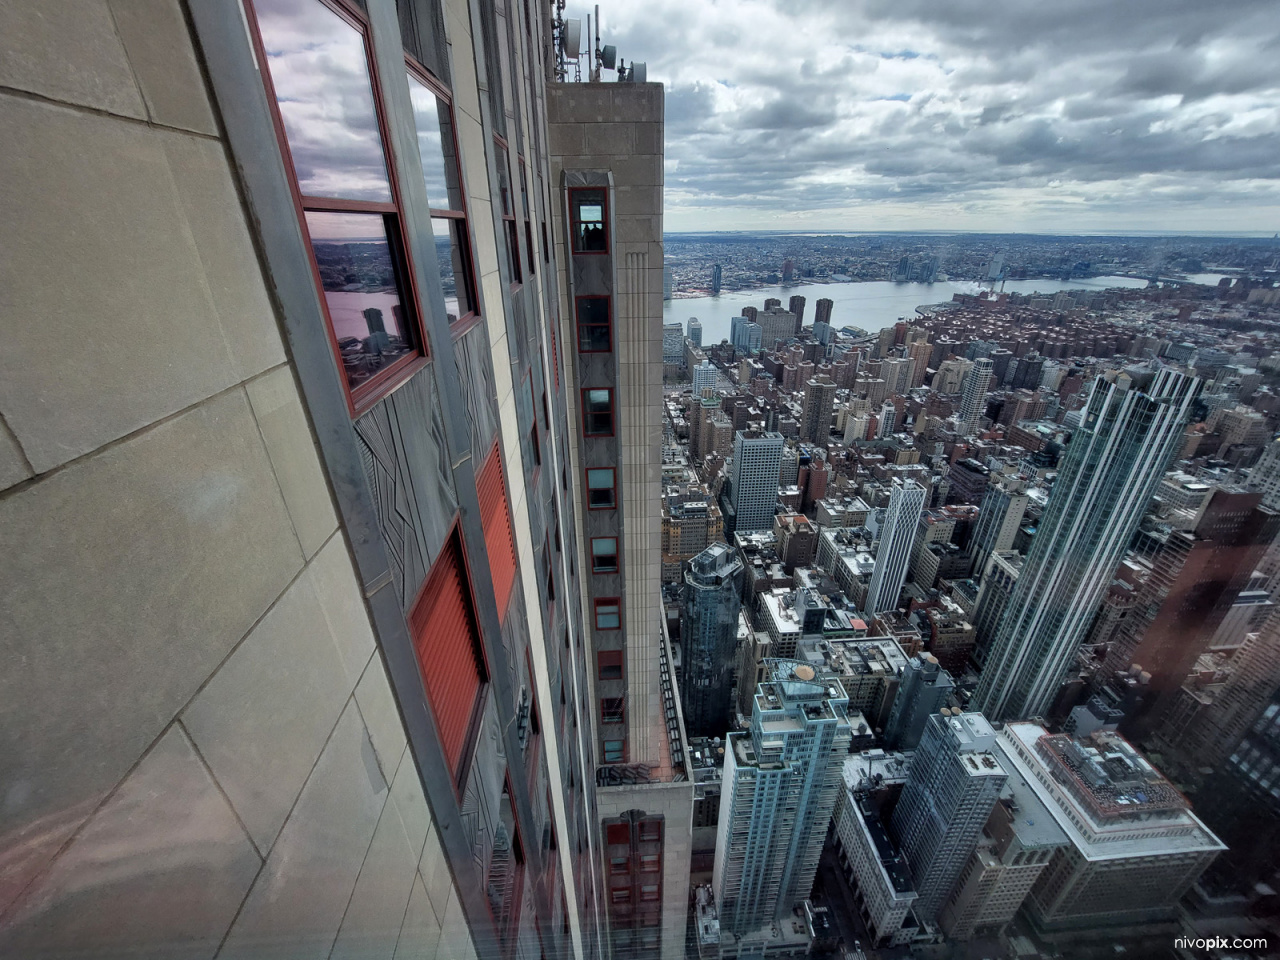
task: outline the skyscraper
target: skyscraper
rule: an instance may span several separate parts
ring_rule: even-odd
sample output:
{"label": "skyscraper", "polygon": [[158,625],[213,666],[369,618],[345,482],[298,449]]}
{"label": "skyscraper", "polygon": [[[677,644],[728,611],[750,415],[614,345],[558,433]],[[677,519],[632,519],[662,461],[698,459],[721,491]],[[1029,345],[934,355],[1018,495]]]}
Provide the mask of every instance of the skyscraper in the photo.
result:
{"label": "skyscraper", "polygon": [[951,713],[930,715],[912,763],[910,774],[892,817],[891,828],[911,869],[919,896],[913,907],[921,921],[934,922],[973,850],[1009,774],[993,753],[997,734],[981,713]]}
{"label": "skyscraper", "polygon": [[795,336],[795,317],[791,312],[776,305],[767,307],[763,310],[757,312],[753,319],[760,326],[762,333],[762,348],[767,351],[772,351],[778,342],[788,340]]}
{"label": "skyscraper", "polygon": [[948,703],[955,686],[949,671],[940,666],[938,659],[931,654],[919,653],[908,661],[902,673],[883,734],[886,748],[897,750],[913,750],[919,742],[930,717],[936,715]]}
{"label": "skyscraper", "polygon": [[977,358],[963,383],[957,415],[961,431],[965,435],[975,432],[985,406],[987,392],[991,382],[993,366],[991,360],[986,358]]}
{"label": "skyscraper", "polygon": [[713,878],[722,929],[737,937],[744,951],[758,938],[766,942],[772,937],[771,923],[786,918],[798,901],[808,896],[841,784],[841,758],[847,753],[851,735],[845,693],[837,678],[817,680],[813,666],[793,660],[770,660],[765,662],[765,681],[759,684],[753,700],[749,731],[730,733],[727,738]]}
{"label": "skyscraper", "polygon": [[794,332],[798,337],[802,328],[806,302],[806,298],[801,295],[792,295],[789,299],[788,306],[788,310],[795,315],[795,323]]}
{"label": "skyscraper", "polygon": [[679,364],[683,362],[684,335],[684,327],[679,322],[663,323],[662,330],[662,355],[664,364]]}
{"label": "skyscraper", "polygon": [[970,545],[970,552],[974,560],[973,569],[980,573],[984,570],[988,559],[992,553],[1010,550],[1024,515],[1028,499],[1025,493],[1025,483],[1016,479],[1000,477],[988,484],[980,505],[978,519]]}
{"label": "skyscraper", "polygon": [[779,432],[744,431],[740,430],[735,433],[733,457],[730,470],[730,478],[733,528],[735,532],[750,532],[771,530],[777,500],[782,457],[785,441]]}
{"label": "skyscraper", "polygon": [[712,271],[711,290],[713,296],[718,296],[722,288],[722,267],[719,263],[713,265]]}
{"label": "skyscraper", "polygon": [[691,317],[687,322],[687,337],[696,347],[702,347],[702,342],[703,328],[701,322],[695,317]]}
{"label": "skyscraper", "polygon": [[742,561],[729,544],[713,543],[691,559],[685,572],[680,632],[683,649],[679,688],[683,705],[686,730],[690,737],[721,737],[731,728],[733,711],[732,692],[743,569]]}
{"label": "skyscraper", "polygon": [[754,354],[760,350],[762,345],[762,331],[759,325],[744,313],[744,315],[731,318],[730,329],[730,342],[738,355]]}
{"label": "skyscraper", "polygon": [[818,444],[825,444],[829,439],[835,399],[836,385],[829,377],[823,376],[808,380],[805,386],[802,412],[801,437]]}
{"label": "skyscraper", "polygon": [[1023,568],[993,640],[972,706],[995,720],[1035,716],[1047,711],[1125,548],[1169,462],[1180,445],[1189,410],[1199,391],[1201,381],[1169,369],[1126,373],[1095,379],[1080,428],[1073,434]]}
{"label": "skyscraper", "polygon": [[916,530],[924,505],[926,490],[914,480],[902,480],[895,478],[892,482],[890,500],[880,524],[880,541],[876,552],[875,565],[868,591],[865,607],[866,613],[873,614],[897,608],[900,593],[905,582]]}

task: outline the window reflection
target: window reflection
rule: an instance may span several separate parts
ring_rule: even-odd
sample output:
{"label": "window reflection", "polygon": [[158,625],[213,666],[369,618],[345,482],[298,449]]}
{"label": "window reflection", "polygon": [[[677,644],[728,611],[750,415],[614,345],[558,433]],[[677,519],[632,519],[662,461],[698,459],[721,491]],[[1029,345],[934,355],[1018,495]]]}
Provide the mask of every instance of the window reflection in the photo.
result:
{"label": "window reflection", "polygon": [[356,28],[317,0],[255,0],[255,10],[301,193],[306,196],[390,202],[392,198],[376,114],[364,39]]}
{"label": "window reflection", "polygon": [[335,336],[337,340],[349,386],[356,388],[414,349],[408,334],[408,319],[397,280],[396,260],[388,238],[384,217],[376,214],[307,211],[305,216]]}
{"label": "window reflection", "polygon": [[573,189],[571,193],[571,215],[573,248],[574,252],[607,252],[605,216],[605,189]]}
{"label": "window reflection", "polygon": [[458,180],[450,108],[422,83],[410,75],[409,85],[419,150],[430,208],[462,211],[463,205]]}

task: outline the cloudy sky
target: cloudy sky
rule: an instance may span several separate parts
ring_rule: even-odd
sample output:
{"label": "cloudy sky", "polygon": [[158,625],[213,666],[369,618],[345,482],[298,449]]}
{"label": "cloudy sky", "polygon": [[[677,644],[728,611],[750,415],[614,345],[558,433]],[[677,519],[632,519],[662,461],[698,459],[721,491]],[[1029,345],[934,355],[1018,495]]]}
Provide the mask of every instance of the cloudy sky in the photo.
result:
{"label": "cloudy sky", "polygon": [[[1280,22],[1276,0],[737,0],[602,0],[603,42],[616,44],[623,59],[647,61],[649,78],[666,84],[666,228],[671,231],[718,229],[971,230],[1079,233],[1145,231],[1266,233],[1280,230]],[[566,15],[585,19],[590,7],[572,2]]]}

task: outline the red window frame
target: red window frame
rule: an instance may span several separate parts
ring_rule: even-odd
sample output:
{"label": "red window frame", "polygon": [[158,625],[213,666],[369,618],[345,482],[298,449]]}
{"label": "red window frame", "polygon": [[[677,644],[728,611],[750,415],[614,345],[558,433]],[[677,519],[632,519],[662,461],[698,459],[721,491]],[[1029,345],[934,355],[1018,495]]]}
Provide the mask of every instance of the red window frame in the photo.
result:
{"label": "red window frame", "polygon": [[[605,681],[622,680],[624,676],[624,651],[620,650],[597,651],[597,660],[598,680]],[[611,672],[616,670],[616,676]],[[606,671],[611,671],[607,676]]]}
{"label": "red window frame", "polygon": [[[593,603],[595,624],[595,629],[603,631],[621,629],[622,619],[621,597],[600,597],[595,599]],[[615,606],[617,611],[618,624],[612,627],[602,626],[600,622],[601,611],[600,607]]]}
{"label": "red window frame", "polygon": [[[306,196],[302,195],[256,13],[251,1],[243,5],[252,44],[267,98],[279,148],[284,159],[299,225],[307,244],[308,257],[332,353],[343,388],[350,417],[356,418],[414,375],[430,358],[429,342],[422,321],[421,299],[408,252],[410,248],[391,137],[367,18],[363,12],[337,0],[316,0],[356,30],[362,40],[391,196],[390,203]],[[382,214],[405,315],[405,332],[414,344],[414,351],[401,358],[353,389],[347,382],[341,353],[305,215],[307,211]]]}
{"label": "red window frame", "polygon": [[631,829],[629,824],[625,822],[606,823],[606,845],[630,845],[631,839]]}
{"label": "red window frame", "polygon": [[600,699],[601,723],[606,724],[621,724],[625,722],[625,697],[604,697]]}
{"label": "red window frame", "polygon": [[[592,569],[593,573],[605,574],[618,572],[619,568],[618,563],[619,556],[617,547],[618,537],[592,537],[590,541]],[[608,541],[612,541],[613,545],[613,551],[612,556],[614,561],[613,566],[609,567],[598,566],[596,562],[596,554],[594,546],[597,541],[601,542]],[[598,556],[609,556],[609,554],[602,554]]]}
{"label": "red window frame", "polygon": [[[612,388],[606,387],[588,387],[581,389],[581,403],[582,429],[584,437],[613,437],[616,431],[614,417],[615,413],[614,392]],[[607,393],[609,404],[607,414],[602,411],[589,411],[588,406],[588,394],[594,391]],[[609,420],[609,427],[607,431],[588,430],[588,417],[601,417],[607,415]]]}
{"label": "red window frame", "polygon": [[456,518],[444,543],[409,612],[409,626],[425,694],[456,791],[462,787],[479,732],[489,675],[482,645],[469,568]]}
{"label": "red window frame", "polygon": [[[461,153],[458,139],[456,118],[451,91],[413,57],[406,55],[406,71],[447,105],[450,116],[450,124],[454,150],[453,157],[462,208],[428,208],[431,219],[449,219],[460,222],[461,252],[466,271],[467,302],[471,309],[457,318],[450,328],[451,338],[457,339],[480,320],[478,289],[475,273],[474,245],[472,240],[466,201],[466,189],[460,157]],[[459,281],[455,275],[455,285]]]}
{"label": "red window frame", "polygon": [[[612,327],[612,298],[607,295],[583,295],[575,297],[575,321],[577,336],[578,352],[584,354],[609,353],[613,352]],[[604,323],[584,323],[582,317],[582,306],[584,301],[604,301],[606,306],[606,317]],[[605,327],[607,346],[603,349],[589,349],[584,346],[583,332],[585,328],[596,328]]]}
{"label": "red window frame", "polygon": [[[608,188],[604,186],[582,186],[568,188],[570,235],[569,255],[576,256],[610,255],[611,251],[611,240],[609,226],[609,205]],[[574,195],[581,192],[598,192],[602,198],[602,227],[604,235],[604,250],[590,251],[577,249],[580,221],[578,217],[578,206]]]}
{"label": "red window frame", "polygon": [[[584,472],[584,487],[587,499],[587,506],[589,510],[615,510],[617,506],[617,483],[616,468],[610,467],[585,467]],[[603,473],[607,471],[612,478],[609,487],[592,487],[590,482],[592,473]],[[610,503],[606,504],[593,504],[593,490],[603,490],[608,489],[611,493]]]}
{"label": "red window frame", "polygon": [[652,819],[639,820],[638,827],[638,839],[642,842],[661,842],[663,831],[663,821],[658,819]]}

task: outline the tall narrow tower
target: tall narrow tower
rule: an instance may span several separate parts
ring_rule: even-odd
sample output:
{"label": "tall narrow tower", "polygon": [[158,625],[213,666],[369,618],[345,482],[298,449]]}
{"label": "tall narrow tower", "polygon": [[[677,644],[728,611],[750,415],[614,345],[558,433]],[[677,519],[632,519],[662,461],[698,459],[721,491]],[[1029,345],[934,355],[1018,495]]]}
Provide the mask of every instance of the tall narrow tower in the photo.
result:
{"label": "tall narrow tower", "polygon": [[986,396],[992,377],[993,365],[991,360],[986,358],[977,358],[964,381],[957,418],[960,422],[962,433],[968,435],[976,430],[983,411]]}
{"label": "tall narrow tower", "polygon": [[983,674],[970,706],[994,720],[1017,719],[1043,714],[1049,708],[1097,605],[1180,440],[1190,409],[1202,382],[1168,368],[1154,371],[1130,372],[1095,380],[1081,426],[1072,437],[1031,548],[992,643]]}
{"label": "tall narrow tower", "polygon": [[914,480],[895,480],[880,532],[880,541],[865,605],[866,612],[873,614],[896,608],[900,592],[905,581],[916,529],[923,508],[926,490]]}
{"label": "tall narrow tower", "polygon": [[729,728],[732,715],[733,670],[740,606],[739,596],[743,572],[743,562],[729,545],[721,542],[713,544],[692,558],[684,575],[684,601],[681,618],[681,636],[683,651],[679,685],[687,732],[690,737],[721,737]]}

